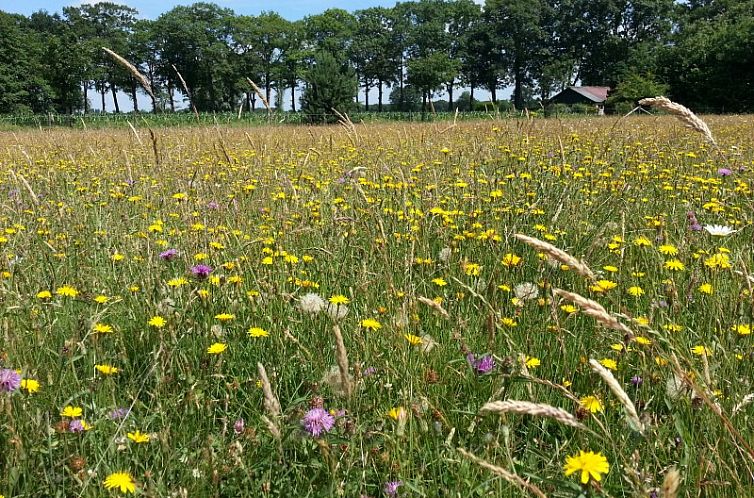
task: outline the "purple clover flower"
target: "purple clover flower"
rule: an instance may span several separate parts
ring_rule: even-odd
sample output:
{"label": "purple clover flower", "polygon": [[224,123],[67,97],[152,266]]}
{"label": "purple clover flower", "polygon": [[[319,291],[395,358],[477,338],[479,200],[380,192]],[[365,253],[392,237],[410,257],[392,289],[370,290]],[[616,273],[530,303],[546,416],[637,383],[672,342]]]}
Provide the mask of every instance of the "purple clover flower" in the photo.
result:
{"label": "purple clover flower", "polygon": [[732,175],[733,171],[727,168],[720,168],[716,171],[719,176],[726,177]]}
{"label": "purple clover flower", "polygon": [[213,270],[209,265],[200,264],[191,268],[191,272],[193,276],[199,279],[205,279],[211,274]]}
{"label": "purple clover flower", "polygon": [[164,260],[165,261],[171,261],[177,257],[178,257],[179,253],[180,252],[176,249],[169,249],[165,251],[164,251],[159,254],[160,259]]}
{"label": "purple clover flower", "polygon": [[323,408],[313,408],[306,413],[301,422],[304,428],[311,436],[318,437],[324,432],[329,432],[333,427],[336,419]]}
{"label": "purple clover flower", "polygon": [[245,429],[245,420],[242,418],[240,418],[235,421],[233,428],[236,435],[239,435],[243,433]]}
{"label": "purple clover flower", "polygon": [[386,496],[394,497],[398,495],[398,488],[403,485],[402,481],[398,480],[399,481],[389,481],[384,484],[383,491]]}
{"label": "purple clover flower", "polygon": [[207,204],[208,209],[216,210],[220,208],[220,206],[215,200],[211,201]]}
{"label": "purple clover flower", "polygon": [[473,353],[468,353],[467,358],[468,363],[477,374],[482,375],[490,373],[494,369],[496,365],[495,361],[491,355],[483,355],[477,358]]}
{"label": "purple clover flower", "polygon": [[636,375],[632,377],[630,381],[636,388],[639,388],[643,383],[643,379],[641,376],[637,375]]}
{"label": "purple clover flower", "polygon": [[10,393],[16,391],[20,386],[21,381],[21,377],[15,370],[11,369],[2,369],[0,372],[0,393],[6,392]]}
{"label": "purple clover flower", "polygon": [[68,426],[69,432],[74,433],[79,433],[84,431],[85,429],[83,424],[80,420],[76,419],[71,421],[70,422]]}

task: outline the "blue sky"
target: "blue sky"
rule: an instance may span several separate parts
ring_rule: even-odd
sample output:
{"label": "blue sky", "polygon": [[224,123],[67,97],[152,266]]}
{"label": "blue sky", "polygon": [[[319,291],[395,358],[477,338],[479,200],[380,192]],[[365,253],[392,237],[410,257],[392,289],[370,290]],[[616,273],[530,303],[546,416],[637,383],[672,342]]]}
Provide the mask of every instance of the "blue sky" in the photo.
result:
{"label": "blue sky", "polygon": [[[276,11],[284,17],[291,20],[299,19],[307,15],[320,13],[328,8],[341,8],[351,11],[376,6],[394,6],[397,1],[383,0],[331,0],[324,2],[319,2],[307,0],[278,0],[274,2],[255,0],[227,0],[212,2],[221,6],[233,9],[237,14],[256,15],[265,10]],[[64,6],[77,5],[84,3],[96,3],[92,0],[84,2],[75,0],[69,1],[41,0],[0,0],[0,10],[27,15],[40,10],[46,10],[51,13],[60,12]],[[127,5],[138,10],[141,17],[153,19],[177,5],[191,5],[194,1],[125,0],[121,1],[111,0],[117,3]]]}

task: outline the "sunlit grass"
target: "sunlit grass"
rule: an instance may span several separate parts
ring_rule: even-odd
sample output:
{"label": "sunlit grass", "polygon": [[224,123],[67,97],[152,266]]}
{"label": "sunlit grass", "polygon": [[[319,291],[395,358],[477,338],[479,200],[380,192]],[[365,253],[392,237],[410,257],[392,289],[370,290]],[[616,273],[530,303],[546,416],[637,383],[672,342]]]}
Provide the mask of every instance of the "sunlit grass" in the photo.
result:
{"label": "sunlit grass", "polygon": [[[156,496],[523,496],[538,489],[549,496],[607,495],[646,496],[660,487],[670,467],[679,468],[683,489],[692,494],[745,496],[754,462],[751,445],[752,311],[752,143],[750,117],[709,118],[719,151],[667,118],[556,120],[508,120],[462,123],[356,125],[355,133],[339,128],[181,128],[134,132],[130,130],[22,132],[0,136],[0,300],[3,306],[0,340],[0,494],[6,496],[102,496],[129,493]],[[485,402],[514,399],[551,406],[550,415],[481,414]],[[514,238],[525,234],[564,250],[595,274],[594,279]],[[642,427],[625,419],[626,405],[589,365],[592,358],[609,371],[636,409]],[[336,352],[335,323],[342,332],[351,386],[345,388]],[[592,313],[554,288],[599,302],[606,314]],[[257,363],[264,365],[280,415],[266,401]],[[501,479],[458,447],[514,475]],[[583,425],[558,423],[556,408],[565,410]]]}

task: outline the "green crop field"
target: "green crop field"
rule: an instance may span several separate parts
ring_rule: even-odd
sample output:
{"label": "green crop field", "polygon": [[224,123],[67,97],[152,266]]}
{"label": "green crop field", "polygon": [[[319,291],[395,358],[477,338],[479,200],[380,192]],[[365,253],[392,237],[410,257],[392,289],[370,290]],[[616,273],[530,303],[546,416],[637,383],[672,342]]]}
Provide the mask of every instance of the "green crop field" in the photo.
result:
{"label": "green crop field", "polygon": [[156,497],[280,497],[747,496],[754,492],[753,238],[754,128],[751,117],[705,117],[717,144],[667,115],[571,119],[493,119],[457,122],[357,124],[353,126],[224,126],[27,130],[0,134],[0,494],[6,498],[135,496]]}

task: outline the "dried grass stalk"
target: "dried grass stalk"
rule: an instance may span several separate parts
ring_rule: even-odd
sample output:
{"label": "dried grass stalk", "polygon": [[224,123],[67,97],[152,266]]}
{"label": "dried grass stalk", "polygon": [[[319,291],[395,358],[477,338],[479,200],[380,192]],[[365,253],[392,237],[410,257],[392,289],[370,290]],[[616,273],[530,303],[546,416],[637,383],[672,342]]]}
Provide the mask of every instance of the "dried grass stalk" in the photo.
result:
{"label": "dried grass stalk", "polygon": [[262,415],[262,419],[266,426],[268,430],[274,438],[280,440],[281,438],[281,433],[279,429],[275,423],[266,416]]}
{"label": "dried grass stalk", "polygon": [[333,326],[333,331],[336,341],[336,357],[340,373],[341,381],[346,397],[350,397],[353,391],[353,387],[351,381],[349,373],[349,366],[346,349],[344,343],[342,334],[339,326],[337,324]]}
{"label": "dried grass stalk", "polygon": [[581,429],[587,429],[572,414],[560,408],[554,407],[550,405],[525,401],[510,400],[500,401],[489,402],[482,406],[480,413],[495,413],[499,414],[510,413],[524,414],[551,418],[565,425]]}
{"label": "dried grass stalk", "polygon": [[440,304],[433,300],[426,297],[421,296],[416,299],[420,302],[426,305],[438,313],[445,318],[449,318],[449,314]]}
{"label": "dried grass stalk", "polygon": [[735,415],[745,407],[750,404],[754,401],[754,393],[750,393],[745,396],[739,403],[735,405],[730,415]]}
{"label": "dried grass stalk", "polygon": [[680,472],[673,466],[666,474],[662,486],[661,494],[662,498],[676,498],[678,494],[678,491],[680,483]]}
{"label": "dried grass stalk", "polygon": [[633,336],[632,331],[625,325],[617,320],[617,318],[608,313],[604,307],[595,301],[584,297],[578,294],[559,289],[554,289],[553,293],[579,306],[584,314],[593,318],[608,328],[620,331]]}
{"label": "dried grass stalk", "polygon": [[539,488],[535,485],[524,479],[518,475],[495,465],[461,448],[457,448],[457,451],[466,458],[480,466],[488,470],[501,477],[510,483],[523,489],[540,498],[547,498],[547,495]]}
{"label": "dried grass stalk", "polygon": [[108,48],[102,46],[102,50],[112,57],[118,63],[128,70],[150,96],[154,102],[156,99],[149,81],[138,69],[127,60]]}
{"label": "dried grass stalk", "polygon": [[624,408],[629,425],[639,433],[643,433],[644,427],[638,415],[637,411],[633,402],[609,370],[604,367],[596,360],[590,358],[589,363],[593,371],[599,375],[608,386],[613,393]]}
{"label": "dried grass stalk", "polygon": [[273,112],[270,105],[262,91],[254,81],[247,77],[247,81],[250,85],[256,94],[260,99],[267,110],[269,113]]}
{"label": "dried grass stalk", "polygon": [[543,253],[552,258],[574,269],[580,275],[593,280],[597,277],[584,262],[577,259],[566,252],[544,241],[521,234],[515,234],[514,237],[538,251]]}
{"label": "dried grass stalk", "polygon": [[274,394],[264,366],[260,362],[257,365],[262,385],[264,396],[264,404],[266,409],[271,416],[276,417],[281,414],[281,407],[278,400]]}
{"label": "dried grass stalk", "polygon": [[178,77],[183,89],[185,93],[188,98],[197,121],[199,120],[199,115],[193,101],[193,98],[189,90],[185,80],[180,72],[174,64],[171,64],[171,66],[176,73]]}
{"label": "dried grass stalk", "polygon": [[682,105],[674,102],[663,96],[651,98],[645,98],[639,101],[639,104],[649,106],[663,110],[673,115],[687,127],[703,135],[708,142],[716,146],[716,142],[711,131],[706,123],[689,109]]}

